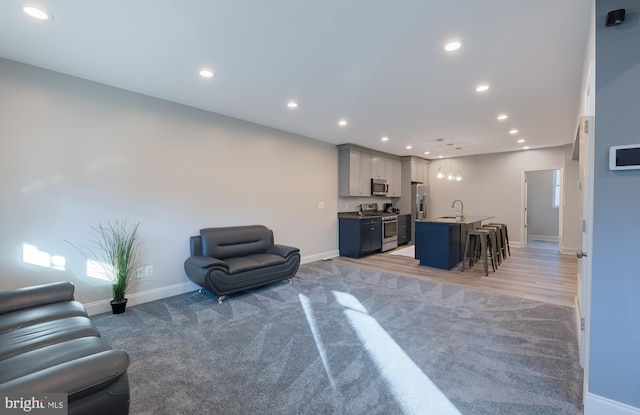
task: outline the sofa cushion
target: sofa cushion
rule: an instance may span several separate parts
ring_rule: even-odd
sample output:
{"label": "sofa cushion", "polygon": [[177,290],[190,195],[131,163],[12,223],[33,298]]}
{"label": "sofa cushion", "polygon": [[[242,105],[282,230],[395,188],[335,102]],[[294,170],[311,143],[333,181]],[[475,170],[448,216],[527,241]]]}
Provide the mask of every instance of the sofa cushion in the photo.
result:
{"label": "sofa cushion", "polygon": [[17,378],[83,357],[90,356],[105,351],[111,350],[111,348],[103,338],[91,336],[93,337],[83,337],[51,345],[34,350],[29,351],[0,361],[0,384],[4,383]]}
{"label": "sofa cushion", "polygon": [[234,258],[229,258],[224,261],[228,264],[228,273],[232,275],[251,270],[255,269],[260,268],[260,263],[257,261],[247,257],[238,257]]}
{"label": "sofa cushion", "polygon": [[264,253],[273,245],[273,234],[271,230],[261,225],[200,229],[201,238],[201,245],[202,255],[225,260],[229,258],[242,257],[253,254]]}
{"label": "sofa cushion", "polygon": [[74,301],[68,301],[64,302],[54,303],[36,307],[28,308],[4,314],[0,320],[0,334],[10,331],[36,324],[68,317],[82,316],[86,316],[86,311],[84,307],[80,302]]}
{"label": "sofa cushion", "polygon": [[69,317],[47,322],[36,324],[0,334],[0,360],[6,359],[13,356],[43,347],[73,339],[81,337],[94,336],[99,337],[100,333],[87,317]]}
{"label": "sofa cushion", "polygon": [[257,254],[249,255],[247,258],[251,259],[259,263],[260,267],[266,267],[285,263],[286,259],[281,256],[272,254],[268,254]]}

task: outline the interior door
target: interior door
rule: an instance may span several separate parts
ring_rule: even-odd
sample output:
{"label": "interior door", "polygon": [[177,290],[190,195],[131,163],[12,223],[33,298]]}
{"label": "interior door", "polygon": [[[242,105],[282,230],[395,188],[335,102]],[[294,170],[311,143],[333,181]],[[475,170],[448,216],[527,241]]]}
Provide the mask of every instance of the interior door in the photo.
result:
{"label": "interior door", "polygon": [[591,290],[591,261],[588,255],[591,251],[592,243],[592,187],[593,179],[592,174],[593,168],[592,151],[593,143],[593,116],[585,116],[580,119],[578,136],[579,140],[579,176],[580,190],[582,194],[582,237],[581,248],[578,252],[577,284],[578,288],[576,301],[578,322],[580,328],[579,335],[579,353],[580,363],[584,369],[584,378],[588,380],[589,332],[589,326]]}

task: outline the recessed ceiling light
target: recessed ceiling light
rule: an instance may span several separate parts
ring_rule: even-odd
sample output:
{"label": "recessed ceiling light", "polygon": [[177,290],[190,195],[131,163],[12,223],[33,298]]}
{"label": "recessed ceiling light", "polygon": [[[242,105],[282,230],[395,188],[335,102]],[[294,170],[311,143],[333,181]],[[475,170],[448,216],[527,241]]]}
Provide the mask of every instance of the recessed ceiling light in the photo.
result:
{"label": "recessed ceiling light", "polygon": [[215,75],[214,74],[212,71],[205,69],[204,69],[199,72],[199,74],[203,77],[207,78],[211,78]]}
{"label": "recessed ceiling light", "polygon": [[339,120],[338,124],[341,126],[345,126],[349,123],[346,122],[348,121],[343,119],[341,120]]}
{"label": "recessed ceiling light", "polygon": [[529,146],[525,146],[524,145],[523,150],[528,150],[529,148]]}
{"label": "recessed ceiling light", "polygon": [[518,143],[523,143],[527,140],[520,138],[522,139],[518,139],[517,142]]}
{"label": "recessed ceiling light", "polygon": [[40,8],[32,6],[26,6],[22,8],[24,12],[34,18],[40,20],[52,20],[53,17],[52,14]]}
{"label": "recessed ceiling light", "polygon": [[518,130],[516,129],[511,129],[509,132],[509,134],[517,134],[518,132]]}
{"label": "recessed ceiling light", "polygon": [[407,145],[405,148],[408,150],[412,149],[412,146],[411,145]]}
{"label": "recessed ceiling light", "polygon": [[479,92],[484,92],[488,90],[489,89],[489,85],[483,84],[476,86],[476,91]]}
{"label": "recessed ceiling light", "polygon": [[390,139],[386,136],[383,136],[381,139],[381,141],[385,142],[389,140]]}
{"label": "recessed ceiling light", "polygon": [[424,153],[425,155],[429,155],[431,153],[429,151],[425,151]]}
{"label": "recessed ceiling light", "polygon": [[501,114],[497,116],[497,120],[501,120],[499,121],[505,120],[509,117],[508,116],[507,114]]}
{"label": "recessed ceiling light", "polygon": [[441,159],[443,158],[443,155],[439,155],[438,158]]}
{"label": "recessed ceiling light", "polygon": [[457,41],[451,41],[445,45],[444,49],[449,52],[454,51],[460,48],[461,46],[461,42]]}
{"label": "recessed ceiling light", "polygon": [[294,101],[289,101],[287,105],[290,108],[296,108],[298,107],[298,103]]}

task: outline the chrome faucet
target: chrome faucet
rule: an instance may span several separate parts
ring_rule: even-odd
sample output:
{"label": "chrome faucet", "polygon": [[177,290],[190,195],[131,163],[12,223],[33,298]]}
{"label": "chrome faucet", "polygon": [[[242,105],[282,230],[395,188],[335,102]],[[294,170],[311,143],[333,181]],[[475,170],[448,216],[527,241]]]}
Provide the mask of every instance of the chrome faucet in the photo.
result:
{"label": "chrome faucet", "polygon": [[458,199],[454,200],[451,206],[451,208],[454,208],[456,203],[456,202],[460,202],[461,207],[459,216],[462,221],[466,220],[465,219],[464,205],[462,201]]}

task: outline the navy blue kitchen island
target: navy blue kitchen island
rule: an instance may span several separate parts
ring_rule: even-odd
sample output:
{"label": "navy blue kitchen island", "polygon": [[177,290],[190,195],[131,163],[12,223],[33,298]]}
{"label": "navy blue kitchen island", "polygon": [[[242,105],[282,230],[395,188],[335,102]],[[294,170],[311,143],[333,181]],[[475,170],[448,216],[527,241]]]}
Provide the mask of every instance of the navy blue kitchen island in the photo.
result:
{"label": "navy blue kitchen island", "polygon": [[493,216],[467,216],[464,221],[458,221],[454,218],[444,217],[420,220],[415,221],[415,258],[419,260],[420,265],[449,270],[462,262],[464,253],[464,247],[467,230],[481,227],[482,220],[487,220],[493,218]]}

